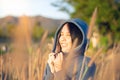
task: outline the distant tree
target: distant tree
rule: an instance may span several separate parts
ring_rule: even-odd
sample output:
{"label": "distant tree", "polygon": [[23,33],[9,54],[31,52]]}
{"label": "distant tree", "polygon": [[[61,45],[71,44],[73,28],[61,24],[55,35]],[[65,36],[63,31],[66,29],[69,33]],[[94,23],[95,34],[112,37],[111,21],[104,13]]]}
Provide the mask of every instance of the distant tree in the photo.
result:
{"label": "distant tree", "polygon": [[12,32],[14,31],[15,25],[13,24],[7,24],[6,27],[2,27],[4,28],[0,27],[0,36],[9,37],[10,37]]}
{"label": "distant tree", "polygon": [[14,32],[14,28],[17,26],[14,24],[10,23],[5,26],[7,26],[5,32],[5,36],[9,38],[11,37],[13,32]]}
{"label": "distant tree", "polygon": [[[114,41],[120,41],[120,0],[59,0],[59,3],[54,3],[54,5],[59,7],[60,9],[61,10],[67,12],[69,15],[70,13],[71,18],[80,18],[88,22],[87,23],[91,22],[90,21],[91,16],[93,11],[94,11],[95,7],[99,8],[98,9],[97,19],[98,29],[102,35],[104,35],[111,34],[113,42]],[[69,10],[67,6],[69,5],[71,6],[75,9],[74,10],[73,12],[70,12],[70,8]],[[63,5],[63,4],[67,4],[68,5]]]}
{"label": "distant tree", "polygon": [[44,31],[43,27],[35,25],[33,28],[32,33],[32,37],[34,41],[37,41],[41,39],[39,38],[41,38]]}
{"label": "distant tree", "polygon": [[0,37],[3,36],[3,31],[1,27],[0,30]]}
{"label": "distant tree", "polygon": [[1,42],[3,43],[6,42],[4,43],[9,42],[12,40],[13,32],[14,32],[15,24],[6,24],[6,26],[4,27],[0,27],[0,44]]}

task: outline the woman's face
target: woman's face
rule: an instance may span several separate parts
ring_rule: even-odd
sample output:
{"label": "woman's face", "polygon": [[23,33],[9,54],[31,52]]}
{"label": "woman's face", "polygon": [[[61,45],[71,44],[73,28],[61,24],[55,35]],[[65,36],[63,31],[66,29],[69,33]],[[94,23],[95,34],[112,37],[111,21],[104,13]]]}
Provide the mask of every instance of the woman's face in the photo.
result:
{"label": "woman's face", "polygon": [[61,30],[59,41],[61,48],[62,51],[65,52],[69,52],[72,46],[72,41],[70,31],[68,25],[69,24],[65,24]]}

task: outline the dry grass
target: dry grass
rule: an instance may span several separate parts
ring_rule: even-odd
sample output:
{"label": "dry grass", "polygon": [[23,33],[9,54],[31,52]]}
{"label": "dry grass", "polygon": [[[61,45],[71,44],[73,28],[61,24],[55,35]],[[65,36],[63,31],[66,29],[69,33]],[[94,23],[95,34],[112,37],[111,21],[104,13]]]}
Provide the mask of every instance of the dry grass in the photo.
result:
{"label": "dry grass", "polygon": [[42,38],[38,48],[34,48],[33,46],[34,44],[32,43],[31,34],[32,27],[30,19],[29,20],[27,16],[23,16],[19,19],[19,23],[12,34],[13,42],[12,44],[13,50],[11,53],[6,53],[5,55],[1,55],[0,58],[1,63],[0,66],[0,70],[1,74],[0,75],[2,80],[4,79],[5,80],[42,80],[42,78],[45,66],[45,62],[47,58],[48,57],[46,57],[49,51],[47,48],[43,50],[43,48],[47,47],[46,43],[44,42],[46,42],[46,38],[48,34],[48,31],[45,32]]}
{"label": "dry grass", "polygon": [[119,65],[120,57],[120,44],[117,44],[116,47],[115,45],[113,49],[109,49],[107,52],[108,54],[106,56],[102,54],[101,57],[102,58],[100,58],[96,61],[97,65],[96,73],[95,78],[95,80],[120,80],[120,63]]}
{"label": "dry grass", "polygon": [[[33,47],[34,43],[33,45],[31,37],[31,32],[32,28],[30,24],[32,22],[25,16],[20,18],[20,22],[16,28],[13,36],[13,41],[14,39],[13,46],[14,50],[10,53],[5,54],[0,56],[0,60],[1,64],[0,65],[0,74],[1,80],[42,80],[42,78],[45,67],[48,54],[51,52],[52,48],[53,41],[47,45],[47,41],[46,43],[48,33],[47,30],[44,34],[40,42],[38,47],[37,48]],[[95,62],[97,67],[95,75],[94,80],[120,80],[120,63],[119,65],[120,57],[120,44],[116,44],[113,48],[114,49],[110,49],[105,53],[108,55],[103,54],[103,52],[100,52],[100,54],[96,56],[91,55],[94,57],[90,60],[89,66],[93,63],[91,62]],[[75,63],[76,65],[74,66],[73,73],[76,71],[76,67],[77,65],[75,61]],[[70,60],[72,55],[71,55],[68,57],[68,61]],[[67,62],[67,66],[71,63],[69,62]],[[74,76],[73,79],[71,80],[74,80]],[[95,51],[94,54],[96,53]],[[88,52],[87,54],[89,54]]]}

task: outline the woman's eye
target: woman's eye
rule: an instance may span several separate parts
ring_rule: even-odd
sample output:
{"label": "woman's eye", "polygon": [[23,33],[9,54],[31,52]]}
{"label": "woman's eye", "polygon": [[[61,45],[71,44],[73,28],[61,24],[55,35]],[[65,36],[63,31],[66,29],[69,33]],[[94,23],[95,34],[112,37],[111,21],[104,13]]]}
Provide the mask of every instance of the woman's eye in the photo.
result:
{"label": "woman's eye", "polygon": [[60,33],[60,35],[63,35],[65,33]]}
{"label": "woman's eye", "polygon": [[70,36],[70,34],[65,35],[68,36]]}
{"label": "woman's eye", "polygon": [[70,36],[70,34],[64,34],[62,33],[59,35],[64,36]]}
{"label": "woman's eye", "polygon": [[64,36],[62,33],[60,36]]}

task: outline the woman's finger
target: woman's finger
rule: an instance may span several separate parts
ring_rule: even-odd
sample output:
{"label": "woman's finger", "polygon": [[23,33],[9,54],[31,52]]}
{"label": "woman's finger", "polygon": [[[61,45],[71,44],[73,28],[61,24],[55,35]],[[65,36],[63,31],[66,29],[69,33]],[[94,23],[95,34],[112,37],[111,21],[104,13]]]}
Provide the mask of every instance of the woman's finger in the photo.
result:
{"label": "woman's finger", "polygon": [[50,53],[49,56],[50,58],[50,56],[54,56],[56,54],[54,53]]}
{"label": "woman's finger", "polygon": [[50,53],[49,56],[49,60],[48,58],[49,62],[53,62],[55,59],[55,58],[54,54],[56,53]]}
{"label": "woman's finger", "polygon": [[56,57],[54,61],[55,64],[60,64],[61,66],[63,59],[63,54],[61,53],[59,53]]}
{"label": "woman's finger", "polygon": [[59,54],[61,63],[62,63],[63,59],[63,53],[61,51]]}

